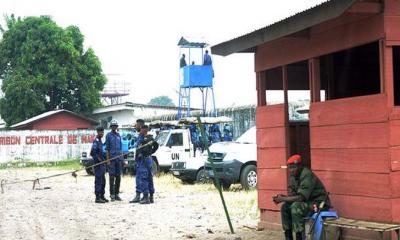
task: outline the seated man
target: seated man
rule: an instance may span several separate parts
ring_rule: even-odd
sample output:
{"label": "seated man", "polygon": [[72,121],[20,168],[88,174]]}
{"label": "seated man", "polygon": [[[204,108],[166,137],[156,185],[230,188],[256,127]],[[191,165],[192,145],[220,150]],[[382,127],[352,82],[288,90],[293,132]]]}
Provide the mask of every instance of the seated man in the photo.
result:
{"label": "seated man", "polygon": [[293,238],[292,232],[294,231],[296,235],[296,240],[303,240],[305,226],[304,222],[304,218],[310,215],[314,203],[318,206],[323,201],[325,201],[325,207],[328,211],[330,204],[329,200],[327,197],[327,193],[323,184],[311,170],[303,166],[300,155],[292,155],[287,161],[287,165],[289,170],[290,176],[288,190],[288,196],[280,194],[273,197],[273,200],[276,204],[284,202],[281,208],[281,214],[283,230],[285,231],[285,240],[292,240]]}

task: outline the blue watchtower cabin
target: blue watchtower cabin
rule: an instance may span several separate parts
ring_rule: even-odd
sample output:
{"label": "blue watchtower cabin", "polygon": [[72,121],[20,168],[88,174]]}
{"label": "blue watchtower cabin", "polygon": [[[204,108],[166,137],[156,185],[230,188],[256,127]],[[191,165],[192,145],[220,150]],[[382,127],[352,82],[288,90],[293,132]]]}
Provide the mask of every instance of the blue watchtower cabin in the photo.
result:
{"label": "blue watchtower cabin", "polygon": [[[203,63],[204,50],[209,44],[202,42],[191,42],[182,37],[178,43],[180,56],[185,53],[187,64],[186,66],[180,66],[179,83],[179,94],[178,119],[191,116],[191,100],[192,90],[196,89],[200,90],[202,101],[202,114],[204,117],[207,110],[208,97],[208,93],[211,92],[212,111],[214,116],[216,116],[215,101],[213,87],[213,70],[212,65],[207,65]],[[201,59],[197,63],[192,59]]]}

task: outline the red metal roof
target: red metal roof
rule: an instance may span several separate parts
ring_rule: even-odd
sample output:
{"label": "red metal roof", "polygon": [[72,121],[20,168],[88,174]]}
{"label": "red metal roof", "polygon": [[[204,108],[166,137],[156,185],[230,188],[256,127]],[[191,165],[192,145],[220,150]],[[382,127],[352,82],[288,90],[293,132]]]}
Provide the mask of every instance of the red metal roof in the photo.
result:
{"label": "red metal roof", "polygon": [[233,39],[213,46],[211,48],[213,54],[225,56],[238,52],[254,52],[256,46],[260,45],[285,36],[304,30],[310,27],[334,18],[339,16],[345,12],[345,10],[352,6],[358,0],[329,0],[313,7],[282,20],[257,30]]}

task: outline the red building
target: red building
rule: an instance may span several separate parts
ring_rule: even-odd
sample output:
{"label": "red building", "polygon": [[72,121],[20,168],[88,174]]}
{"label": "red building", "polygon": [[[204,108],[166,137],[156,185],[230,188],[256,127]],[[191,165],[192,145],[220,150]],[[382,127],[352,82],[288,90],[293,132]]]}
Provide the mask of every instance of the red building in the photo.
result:
{"label": "red building", "polygon": [[[253,52],[255,56],[255,64],[258,98],[257,117],[258,172],[259,182],[258,193],[261,212],[260,226],[280,228],[280,208],[270,200],[274,194],[286,192],[287,182],[287,171],[282,167],[290,154],[299,153],[306,159],[306,163],[321,179],[331,194],[332,204],[341,216],[357,219],[390,222],[400,222],[400,0],[331,0],[269,26],[212,47],[213,53],[224,56],[239,52]],[[297,122],[290,121],[288,115],[288,101],[292,90],[308,90],[310,95],[309,121]],[[270,105],[267,90],[284,90],[284,104]]]}
{"label": "red building", "polygon": [[70,111],[66,110],[55,110],[53,111],[49,111],[11,126],[12,129],[19,130],[69,130],[86,129],[90,129],[99,123],[92,119],[84,117]]}

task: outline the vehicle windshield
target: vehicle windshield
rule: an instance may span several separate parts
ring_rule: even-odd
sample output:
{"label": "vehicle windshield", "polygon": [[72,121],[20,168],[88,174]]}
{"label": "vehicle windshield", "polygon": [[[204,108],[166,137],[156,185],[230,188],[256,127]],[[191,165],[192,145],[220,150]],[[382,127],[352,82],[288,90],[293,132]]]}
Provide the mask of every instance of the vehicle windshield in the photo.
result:
{"label": "vehicle windshield", "polygon": [[166,141],[169,134],[169,131],[163,131],[159,133],[155,140],[157,141],[157,142],[160,146],[164,145],[164,144]]}
{"label": "vehicle windshield", "polygon": [[256,142],[256,127],[252,127],[239,137],[239,138],[235,141],[240,143],[255,144]]}

